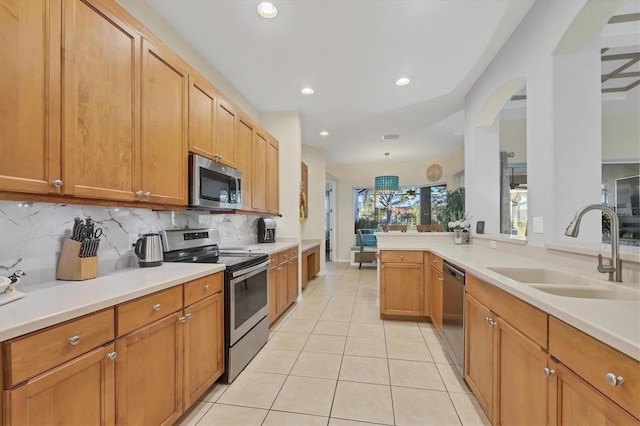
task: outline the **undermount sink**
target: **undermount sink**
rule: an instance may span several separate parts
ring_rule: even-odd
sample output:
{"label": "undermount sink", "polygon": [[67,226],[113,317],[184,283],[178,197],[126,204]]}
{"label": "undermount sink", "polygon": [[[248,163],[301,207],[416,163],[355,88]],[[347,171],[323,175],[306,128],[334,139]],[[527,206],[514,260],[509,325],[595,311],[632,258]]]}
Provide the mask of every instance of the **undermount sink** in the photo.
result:
{"label": "undermount sink", "polygon": [[596,299],[623,300],[635,301],[640,300],[640,291],[624,287],[618,283],[609,283],[605,281],[589,278],[579,274],[574,274],[551,269],[539,268],[495,267],[487,267],[492,271],[546,293],[564,297]]}
{"label": "undermount sink", "polygon": [[573,274],[550,269],[538,268],[525,268],[503,267],[489,267],[489,269],[501,275],[522,283],[559,284],[573,284],[577,285],[584,284],[585,278],[577,274]]}
{"label": "undermount sink", "polygon": [[640,292],[624,288],[619,288],[608,285],[584,287],[580,286],[539,285],[532,285],[532,287],[547,293],[560,296],[576,298],[605,299],[635,301],[640,300]]}

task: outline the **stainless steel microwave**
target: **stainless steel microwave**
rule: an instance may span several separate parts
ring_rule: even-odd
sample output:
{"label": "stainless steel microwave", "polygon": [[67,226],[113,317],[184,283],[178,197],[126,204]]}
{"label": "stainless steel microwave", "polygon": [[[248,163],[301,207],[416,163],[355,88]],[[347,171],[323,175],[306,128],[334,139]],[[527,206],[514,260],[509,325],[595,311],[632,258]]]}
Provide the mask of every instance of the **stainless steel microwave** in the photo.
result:
{"label": "stainless steel microwave", "polygon": [[196,209],[225,210],[242,209],[242,172],[231,167],[223,165],[196,154],[189,154],[189,207]]}

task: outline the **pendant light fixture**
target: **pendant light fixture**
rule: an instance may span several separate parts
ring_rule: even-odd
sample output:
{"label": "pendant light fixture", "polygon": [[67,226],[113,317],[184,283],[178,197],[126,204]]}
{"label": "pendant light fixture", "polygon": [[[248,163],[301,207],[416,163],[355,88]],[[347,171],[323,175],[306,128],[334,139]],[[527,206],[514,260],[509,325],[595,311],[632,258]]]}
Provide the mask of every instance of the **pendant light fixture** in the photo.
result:
{"label": "pendant light fixture", "polygon": [[[386,193],[395,192],[399,191],[399,177],[391,175],[383,175],[375,177],[375,182],[374,189],[376,193]],[[389,153],[385,151],[385,156],[387,159],[387,165]]]}

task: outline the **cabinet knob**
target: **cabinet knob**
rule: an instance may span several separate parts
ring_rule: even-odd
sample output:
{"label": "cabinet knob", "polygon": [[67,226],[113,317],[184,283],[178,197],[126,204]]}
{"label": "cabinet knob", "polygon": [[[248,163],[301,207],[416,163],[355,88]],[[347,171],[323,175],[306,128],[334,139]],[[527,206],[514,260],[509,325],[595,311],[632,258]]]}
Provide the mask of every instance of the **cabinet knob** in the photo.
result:
{"label": "cabinet knob", "polygon": [[149,192],[145,192],[144,195],[145,197],[149,198],[151,195],[151,193]]}
{"label": "cabinet knob", "polygon": [[439,277],[438,280],[440,281],[444,281],[444,278],[443,277]]}
{"label": "cabinet knob", "polygon": [[155,311],[159,311],[161,308],[161,304],[155,304],[154,306],[153,304],[153,308]]}
{"label": "cabinet knob", "polygon": [[110,360],[115,360],[117,357],[117,352],[111,352],[107,354],[107,358]]}
{"label": "cabinet knob", "polygon": [[489,324],[492,328],[493,327],[497,325],[497,322],[491,319],[489,319]]}
{"label": "cabinet knob", "polygon": [[193,315],[191,313],[187,313],[185,316],[187,320],[191,319]]}
{"label": "cabinet knob", "polygon": [[615,387],[616,386],[621,385],[625,382],[622,376],[617,376],[613,373],[608,373],[604,376],[608,384]]}
{"label": "cabinet knob", "polygon": [[137,190],[135,194],[140,197],[144,194],[143,193],[140,189],[138,192]]}
{"label": "cabinet knob", "polygon": [[204,290],[209,290],[210,286],[211,285],[208,284],[204,285]]}
{"label": "cabinet knob", "polygon": [[404,257],[402,254],[400,257],[401,260],[405,258]]}
{"label": "cabinet knob", "polygon": [[76,336],[78,335],[74,336],[69,338],[68,339],[69,344],[74,345],[74,346],[79,344],[80,340],[80,336]]}
{"label": "cabinet knob", "polygon": [[185,323],[187,319],[186,316],[181,316],[183,317],[179,317],[178,319],[181,323]]}
{"label": "cabinet knob", "polygon": [[543,370],[545,376],[548,377],[555,375],[555,370],[545,367]]}
{"label": "cabinet knob", "polygon": [[63,182],[61,180],[57,179],[52,181],[52,185],[59,188],[63,186]]}

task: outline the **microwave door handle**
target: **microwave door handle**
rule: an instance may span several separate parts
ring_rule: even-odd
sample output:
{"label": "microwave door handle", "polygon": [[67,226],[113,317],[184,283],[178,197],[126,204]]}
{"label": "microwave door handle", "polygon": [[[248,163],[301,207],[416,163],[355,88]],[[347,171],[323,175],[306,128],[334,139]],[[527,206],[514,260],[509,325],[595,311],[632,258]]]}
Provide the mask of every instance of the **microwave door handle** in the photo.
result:
{"label": "microwave door handle", "polygon": [[235,194],[236,192],[235,199],[235,203],[237,204],[241,204],[239,183],[239,180],[237,176],[234,176],[235,184]]}

